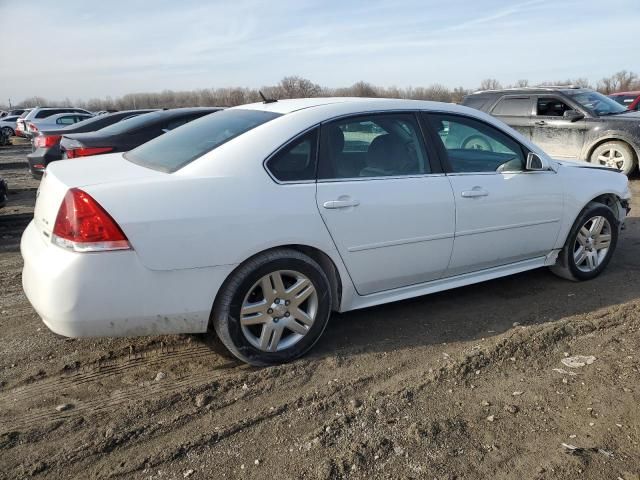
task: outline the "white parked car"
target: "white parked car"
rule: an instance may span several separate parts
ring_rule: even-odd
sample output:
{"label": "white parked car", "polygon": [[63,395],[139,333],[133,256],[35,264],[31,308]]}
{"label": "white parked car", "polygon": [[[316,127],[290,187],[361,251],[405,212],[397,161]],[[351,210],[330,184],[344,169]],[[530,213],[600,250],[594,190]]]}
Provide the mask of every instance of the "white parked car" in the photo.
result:
{"label": "white parked car", "polygon": [[23,286],[30,301],[51,331],[68,336],[147,335],[214,331],[236,357],[255,366],[289,361],[307,352],[321,336],[331,314],[413,297],[546,266],[571,280],[588,280],[600,274],[613,255],[630,200],[627,178],[615,170],[557,162],[504,123],[474,109],[443,103],[381,99],[315,98],[245,105],[209,115],[157,138],[129,152],[51,163],[41,184],[34,219],[23,234],[21,249],[24,259]]}
{"label": "white parked car", "polygon": [[56,114],[43,118],[36,118],[26,121],[26,131],[29,136],[33,137],[38,135],[38,132],[42,131],[58,129],[68,126],[93,117],[93,115],[84,113],[69,112],[67,113],[62,113]]}

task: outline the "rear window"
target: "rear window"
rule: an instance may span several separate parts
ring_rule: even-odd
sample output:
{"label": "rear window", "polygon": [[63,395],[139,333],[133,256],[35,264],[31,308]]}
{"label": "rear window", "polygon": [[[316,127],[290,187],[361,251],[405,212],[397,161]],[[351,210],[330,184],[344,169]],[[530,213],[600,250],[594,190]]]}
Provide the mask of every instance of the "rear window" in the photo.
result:
{"label": "rear window", "polygon": [[[277,113],[253,110],[231,109],[211,114],[189,123],[174,131],[169,132],[138,147],[125,154],[125,158],[134,163],[153,169],[170,173],[178,170],[208,152],[213,150],[224,143],[248,131],[281,115]],[[129,119],[120,123],[130,122]]]}
{"label": "rear window", "polygon": [[163,111],[158,111],[140,115],[126,119],[114,124],[110,125],[99,130],[102,133],[109,135],[117,135],[143,126],[161,118],[166,115]]}

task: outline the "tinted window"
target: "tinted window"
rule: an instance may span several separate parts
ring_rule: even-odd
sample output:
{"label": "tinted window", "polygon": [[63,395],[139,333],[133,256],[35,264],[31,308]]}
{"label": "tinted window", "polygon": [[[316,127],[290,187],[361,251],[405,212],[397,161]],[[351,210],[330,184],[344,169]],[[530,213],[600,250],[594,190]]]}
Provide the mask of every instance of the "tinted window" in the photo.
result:
{"label": "tinted window", "polygon": [[321,132],[320,169],[318,178],[329,179],[415,175],[431,173],[426,153],[421,138],[421,133],[413,114],[391,114],[364,116],[340,120],[324,125]]}
{"label": "tinted window", "polygon": [[99,130],[102,133],[109,135],[118,135],[144,126],[162,118],[162,117],[166,115],[163,111],[154,112],[140,115],[126,119],[114,124],[110,125]]}
{"label": "tinted window", "polygon": [[[176,130],[156,138],[127,153],[125,157],[134,163],[154,169],[167,172],[174,172],[208,152],[228,141],[254,128],[279,116],[277,113],[253,110],[229,109],[205,116],[190,123]],[[138,121],[142,116],[120,122],[122,123]]]}
{"label": "tinted window", "polygon": [[525,162],[523,151],[517,142],[487,123],[466,117],[441,114],[429,114],[428,117],[432,126],[437,132],[453,172],[459,173],[466,172],[486,172],[519,171],[524,170]]}
{"label": "tinted window", "polygon": [[531,115],[531,101],[530,97],[503,97],[492,110],[493,115],[528,117]]}
{"label": "tinted window", "polygon": [[314,130],[295,140],[281,150],[267,162],[267,167],[274,177],[281,181],[304,181],[315,180],[316,172],[316,159],[317,129]]}
{"label": "tinted window", "polygon": [[56,119],[56,124],[63,125],[70,125],[76,123],[76,116],[64,116]]}
{"label": "tinted window", "polygon": [[36,113],[35,118],[41,119],[42,118],[46,118],[55,114],[64,113],[65,113],[65,110],[56,109],[52,109],[50,110],[40,110],[40,111]]}
{"label": "tinted window", "polygon": [[487,103],[495,97],[488,97],[476,96],[472,95],[472,96],[465,97],[464,102],[463,100],[463,105],[480,110],[483,110]]}
{"label": "tinted window", "polygon": [[625,107],[608,97],[598,92],[587,90],[572,90],[563,92],[572,98],[576,102],[597,115],[607,115],[625,112]]}
{"label": "tinted window", "polygon": [[545,116],[562,117],[565,111],[572,110],[572,108],[562,101],[557,98],[553,97],[540,97],[537,99],[536,112],[537,116]]}

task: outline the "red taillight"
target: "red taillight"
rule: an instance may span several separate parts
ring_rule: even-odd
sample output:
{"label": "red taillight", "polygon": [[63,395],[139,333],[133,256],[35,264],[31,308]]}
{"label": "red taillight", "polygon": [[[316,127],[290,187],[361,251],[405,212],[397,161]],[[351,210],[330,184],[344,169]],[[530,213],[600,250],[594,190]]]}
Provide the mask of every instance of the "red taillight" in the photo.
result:
{"label": "red taillight", "polygon": [[53,230],[52,240],[56,245],[79,252],[89,252],[113,250],[122,250],[131,248],[127,238],[115,221],[90,195],[80,189],[74,188],[67,192],[59,209]]}
{"label": "red taillight", "polygon": [[49,148],[55,146],[60,140],[62,136],[50,135],[52,136],[46,135],[39,135],[34,140],[34,144],[36,148]]}
{"label": "red taillight", "polygon": [[31,122],[27,122],[27,129],[32,131],[37,132],[38,130],[38,128]]}
{"label": "red taillight", "polygon": [[72,148],[65,151],[67,158],[75,158],[96,155],[107,153],[114,149],[111,147],[80,147],[76,148]]}

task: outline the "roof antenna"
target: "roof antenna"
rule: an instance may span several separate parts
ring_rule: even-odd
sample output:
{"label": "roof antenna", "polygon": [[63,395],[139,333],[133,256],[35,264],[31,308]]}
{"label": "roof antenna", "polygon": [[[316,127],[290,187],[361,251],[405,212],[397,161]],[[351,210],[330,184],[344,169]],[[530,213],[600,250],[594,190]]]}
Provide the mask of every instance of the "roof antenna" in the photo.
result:
{"label": "roof antenna", "polygon": [[264,104],[274,103],[278,101],[277,99],[267,99],[261,91],[259,91],[259,94],[262,99]]}

